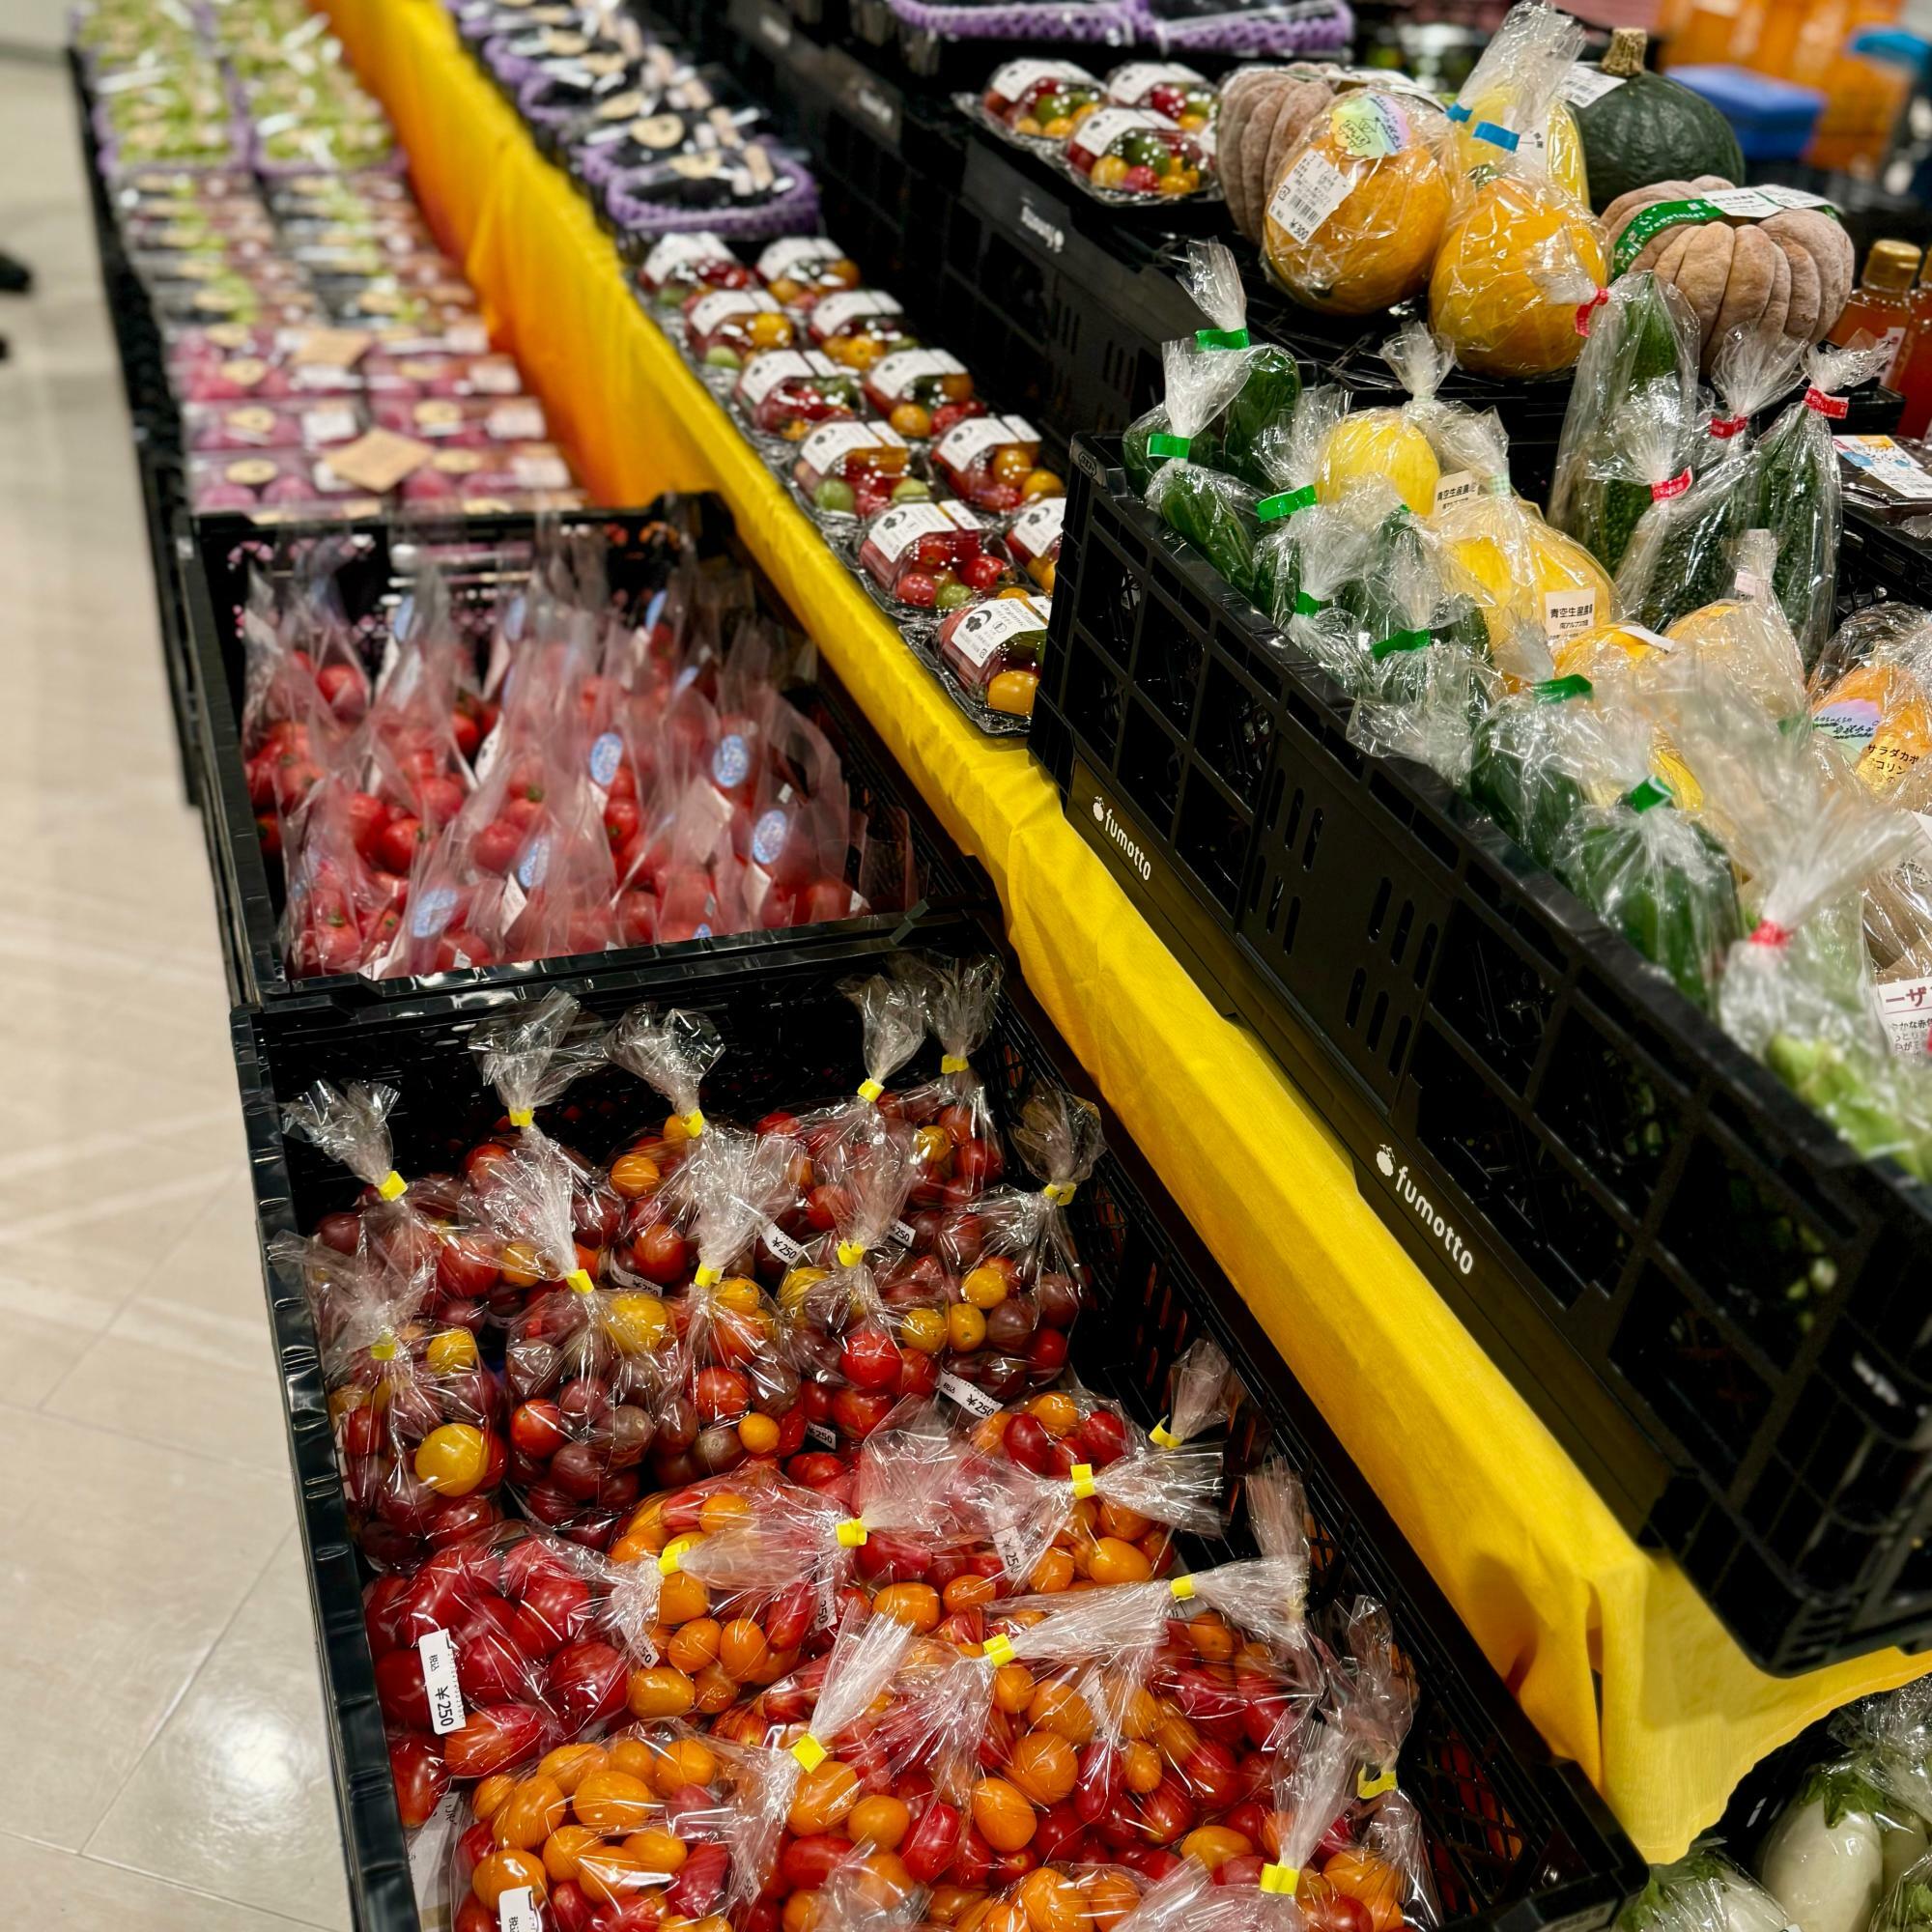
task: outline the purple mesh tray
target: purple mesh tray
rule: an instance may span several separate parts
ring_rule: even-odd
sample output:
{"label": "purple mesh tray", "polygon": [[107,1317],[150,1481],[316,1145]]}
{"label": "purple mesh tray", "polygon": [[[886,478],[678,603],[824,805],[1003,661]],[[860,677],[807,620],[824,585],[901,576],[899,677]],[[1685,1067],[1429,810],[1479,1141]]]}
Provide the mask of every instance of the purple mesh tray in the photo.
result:
{"label": "purple mesh tray", "polygon": [[[186,160],[140,157],[127,165],[178,171],[232,170],[248,166],[248,142],[246,126],[231,115],[224,122],[231,149],[227,158]],[[92,124],[101,173],[112,176],[123,168],[120,139],[113,128],[105,103],[98,103],[93,110]]]}
{"label": "purple mesh tray", "polygon": [[527,124],[553,130],[561,129],[585,117],[587,110],[582,102],[564,104],[545,103],[537,98],[550,77],[540,72],[532,72],[518,86],[517,102],[519,114]]}
{"label": "purple mesh tray", "polygon": [[1347,0],[1294,0],[1190,17],[1164,18],[1145,0],[1125,0],[1136,18],[1138,38],[1173,54],[1195,51],[1267,58],[1280,58],[1345,50],[1353,40],[1354,19]]}
{"label": "purple mesh tray", "polygon": [[649,241],[685,229],[700,229],[729,241],[763,240],[789,234],[815,233],[819,225],[819,199],[816,182],[805,168],[793,165],[794,180],[790,188],[753,207],[697,211],[649,200],[626,188],[631,176],[618,176],[606,185],[605,202],[611,220],[624,235]]}
{"label": "purple mesh tray", "polygon": [[894,16],[908,29],[949,40],[985,40],[1007,42],[1063,42],[1125,45],[1135,41],[1139,27],[1132,0],[1094,0],[1094,4],[997,5],[973,6],[934,4],[929,0],[889,0]]}

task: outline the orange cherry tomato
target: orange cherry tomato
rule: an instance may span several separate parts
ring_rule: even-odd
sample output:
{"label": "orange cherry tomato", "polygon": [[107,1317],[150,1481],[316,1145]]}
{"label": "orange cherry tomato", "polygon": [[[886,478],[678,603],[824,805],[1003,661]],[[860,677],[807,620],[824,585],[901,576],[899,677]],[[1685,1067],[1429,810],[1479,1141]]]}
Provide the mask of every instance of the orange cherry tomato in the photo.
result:
{"label": "orange cherry tomato", "polygon": [[1076,1427],[1080,1419],[1078,1407],[1072,1397],[1063,1392],[1050,1391],[1035,1398],[1029,1406],[1029,1412],[1055,1439],[1064,1436]]}
{"label": "orange cherry tomato", "polygon": [[1209,1611],[1195,1618],[1184,1626],[1189,1642],[1204,1660],[1211,1662],[1227,1662],[1234,1658],[1236,1648],[1236,1634],[1213,1612]]}
{"label": "orange cherry tomato", "polygon": [[962,1281],[961,1292],[967,1303],[981,1311],[990,1310],[1004,1301],[1009,1293],[1009,1284],[1006,1271],[989,1264],[981,1264],[969,1271]]}
{"label": "orange cherry tomato", "polygon": [[586,1896],[595,1904],[618,1905],[644,1889],[650,1879],[652,1869],[646,1859],[625,1842],[584,1852],[580,1856],[577,1882]]}
{"label": "orange cherry tomato", "polygon": [[1037,1806],[1049,1806],[1070,1796],[1078,1773],[1074,1747],[1064,1737],[1051,1730],[1036,1729],[1020,1739],[1013,1748],[1008,1769],[1010,1779]]}
{"label": "orange cherry tomato", "polygon": [[1182,1838],[1178,1849],[1181,1856],[1192,1858],[1213,1872],[1227,1860],[1249,1856],[1254,1848],[1251,1840],[1244,1833],[1224,1826],[1208,1825],[1192,1830]]}
{"label": "orange cherry tomato", "polygon": [[819,1893],[815,1890],[792,1892],[785,1900],[781,1917],[781,1932],[812,1932],[819,1911]]}
{"label": "orange cherry tomato", "polygon": [[658,1610],[659,1620],[666,1625],[678,1626],[706,1616],[709,1606],[707,1590],[701,1580],[680,1572],[661,1580]]}
{"label": "orange cherry tomato", "polygon": [[910,1808],[903,1801],[888,1796],[871,1796],[862,1799],[854,1805],[847,1821],[847,1829],[855,1844],[869,1840],[883,1852],[895,1852],[910,1826]]}
{"label": "orange cherry tomato", "polygon": [[971,1810],[974,1825],[993,1850],[1004,1853],[1019,1851],[1032,1840],[1037,1824],[1037,1813],[1021,1790],[1004,1778],[986,1777],[975,1784],[971,1796]]}
{"label": "orange cherry tomato", "polygon": [[600,1833],[576,1823],[558,1826],[542,1847],[542,1856],[548,1877],[554,1883],[577,1880],[581,1857],[602,1843]]}
{"label": "orange cherry tomato", "polygon": [[653,1793],[641,1777],[618,1770],[590,1773],[581,1781],[571,1802],[577,1822],[603,1832],[629,1832],[642,1827],[654,1808]]}
{"label": "orange cherry tomato", "polygon": [[686,1715],[696,1703],[696,1688],[692,1678],[683,1671],[668,1665],[659,1665],[632,1672],[629,1686],[629,1709],[639,1719],[659,1719]]}
{"label": "orange cherry tomato", "polygon": [[1140,1905],[1141,1893],[1131,1879],[1123,1871],[1102,1868],[1092,1871],[1084,1885],[1085,1904],[1095,1932],[1108,1932]]}
{"label": "orange cherry tomato", "polygon": [[724,1628],[715,1619],[700,1617],[681,1626],[670,1637],[665,1651],[666,1660],[682,1672],[695,1676],[719,1659]]}
{"label": "orange cherry tomato", "polygon": [[472,1814],[480,1820],[489,1820],[507,1799],[515,1788],[517,1780],[506,1774],[498,1773],[486,1777],[479,1781],[471,1796]]}
{"label": "orange cherry tomato", "polygon": [[548,1900],[548,1881],[544,1863],[527,1851],[511,1849],[493,1852],[480,1861],[472,1876],[471,1889],[488,1911],[495,1913],[500,1898],[506,1892],[527,1887],[540,1898]]}
{"label": "orange cherry tomato", "polygon": [[695,1706],[701,1715],[714,1718],[726,1710],[736,1701],[739,1688],[737,1681],[717,1662],[707,1666],[697,1674],[695,1684]]}
{"label": "orange cherry tomato", "polygon": [[769,1658],[770,1647],[764,1629],[753,1619],[742,1616],[724,1624],[721,1630],[717,1662],[725,1674],[740,1684],[752,1678]]}
{"label": "orange cherry tomato", "polygon": [[1368,1852],[1350,1847],[1333,1856],[1323,1866],[1321,1875],[1337,1892],[1360,1903],[1369,1913],[1372,1932],[1394,1932],[1404,1924],[1401,1877],[1391,1865]]}
{"label": "orange cherry tomato", "polygon": [[1014,1900],[1022,1909],[1032,1932],[1080,1932],[1088,1920],[1088,1912],[1080,1889],[1061,1873],[1048,1867],[1037,1869],[1022,1880]]}
{"label": "orange cherry tomato", "polygon": [[566,1818],[569,1801],[554,1779],[538,1774],[522,1781],[490,1820],[496,1843],[500,1847],[522,1850],[537,1850]]}
{"label": "orange cherry tomato", "polygon": [[926,1634],[935,1629],[940,1619],[941,1604],[939,1594],[929,1584],[911,1582],[889,1584],[876,1593],[872,1605],[874,1612],[911,1626],[917,1632]]}
{"label": "orange cherry tomato", "polygon": [[972,1907],[982,1902],[987,1895],[982,1891],[955,1886],[942,1885],[934,1889],[929,1898],[926,1917],[933,1922],[944,1925],[955,1925]]}
{"label": "orange cherry tomato", "polygon": [[1164,1772],[1158,1752],[1150,1745],[1140,1742],[1123,1744],[1122,1757],[1123,1781],[1127,1790],[1137,1795],[1145,1795],[1156,1789]]}
{"label": "orange cherry tomato", "polygon": [[942,1593],[944,1607],[951,1614],[988,1605],[996,1599],[998,1588],[997,1579],[971,1573],[964,1573],[949,1580]]}
{"label": "orange cherry tomato", "polygon": [[1152,1567],[1145,1554],[1133,1544],[1112,1536],[1102,1536],[1095,1541],[1088,1566],[1088,1573],[1094,1583],[1103,1585],[1144,1581],[1151,1577]]}
{"label": "orange cherry tomato", "polygon": [[1092,1741],[1094,1729],[1093,1714],[1079,1692],[1069,1685],[1049,1682],[1038,1686],[1027,1708],[1026,1720],[1032,1728],[1055,1732],[1076,1747],[1083,1747]]}
{"label": "orange cherry tomato", "polygon": [[1035,1693],[1035,1679],[1026,1665],[1014,1662],[999,1666],[996,1670],[993,1685],[993,1699],[996,1710],[1010,1715],[1018,1715],[1026,1710]]}
{"label": "orange cherry tomato", "polygon": [[644,1152],[633,1150],[617,1157],[611,1166],[609,1177],[614,1191],[628,1199],[643,1198],[654,1193],[661,1179],[661,1171],[657,1162]]}
{"label": "orange cherry tomato", "polygon": [[636,1855],[642,1862],[642,1868],[655,1874],[670,1876],[681,1870],[688,1857],[687,1846],[669,1831],[658,1827],[630,1833],[623,1842],[625,1850]]}
{"label": "orange cherry tomato", "polygon": [[1035,1594],[1057,1594],[1071,1588],[1076,1573],[1072,1558],[1065,1549],[1050,1547],[1038,1560],[1029,1579],[1029,1590]]}
{"label": "orange cherry tomato", "polygon": [[648,1785],[653,1781],[658,1760],[657,1754],[646,1741],[633,1737],[618,1737],[610,1744],[608,1769],[624,1774]]}
{"label": "orange cherry tomato", "polygon": [[750,1515],[750,1503],[744,1495],[728,1491],[720,1491],[705,1497],[698,1509],[699,1529],[706,1535],[714,1534]]}
{"label": "orange cherry tomato", "polygon": [[740,1419],[737,1429],[741,1443],[750,1456],[768,1456],[775,1451],[781,1438],[780,1423],[770,1417],[754,1411],[747,1414]]}
{"label": "orange cherry tomato", "polygon": [[790,1829],[797,1836],[809,1836],[830,1831],[848,1816],[861,1796],[857,1775],[851,1767],[837,1759],[828,1759],[802,1776],[795,1790],[787,1821]]}
{"label": "orange cherry tomato", "polygon": [[1118,1503],[1101,1499],[1098,1513],[1099,1527],[1105,1535],[1129,1542],[1137,1542],[1152,1526],[1149,1519]]}
{"label": "orange cherry tomato", "polygon": [[573,1796],[583,1776],[594,1771],[608,1768],[609,1754],[599,1745],[580,1743],[557,1747],[544,1756],[536,1768],[537,1775],[554,1780],[566,1797]]}

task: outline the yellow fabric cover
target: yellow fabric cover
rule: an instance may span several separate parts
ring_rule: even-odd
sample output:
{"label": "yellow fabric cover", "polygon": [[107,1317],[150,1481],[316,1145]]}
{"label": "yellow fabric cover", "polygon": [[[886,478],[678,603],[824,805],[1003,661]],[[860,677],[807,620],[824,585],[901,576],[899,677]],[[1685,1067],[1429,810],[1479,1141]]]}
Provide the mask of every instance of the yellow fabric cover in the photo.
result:
{"label": "yellow fabric cover", "polygon": [[742,535],[952,835],[993,873],[1028,980],[1552,1747],[1580,1763],[1647,1857],[1671,1859],[1718,1817],[1736,1779],[1762,1755],[1853,1695],[1901,1683],[1929,1666],[1890,1651],[1790,1681],[1765,1677],[1738,1651],[1672,1563],[1640,1549],[1361,1200],[1342,1147],[1249,1036],[1217,1015],[1088,849],[1018,741],[984,739],[955,711],[636,303],[608,235],[566,176],[540,156],[509,107],[464,52],[437,0],[326,0],[357,71],[393,115],[432,225],[482,293],[490,323],[523,364],[585,481],[604,502],[641,504],[663,489],[722,491]]}

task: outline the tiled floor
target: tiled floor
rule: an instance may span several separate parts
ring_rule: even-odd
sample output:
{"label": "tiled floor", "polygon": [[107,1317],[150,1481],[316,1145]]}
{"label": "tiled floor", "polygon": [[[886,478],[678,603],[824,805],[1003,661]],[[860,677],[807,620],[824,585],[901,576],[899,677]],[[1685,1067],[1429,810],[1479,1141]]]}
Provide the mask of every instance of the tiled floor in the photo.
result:
{"label": "tiled floor", "polygon": [[0,365],[0,1074],[10,1100],[0,1138],[0,1889],[37,1923],[83,1932],[209,1932],[349,1922],[308,1607],[264,1312],[211,895],[197,825],[179,789],[128,436],[92,250],[64,69],[0,61],[0,242],[29,257],[41,280],[32,299],[0,301],[13,359]]}

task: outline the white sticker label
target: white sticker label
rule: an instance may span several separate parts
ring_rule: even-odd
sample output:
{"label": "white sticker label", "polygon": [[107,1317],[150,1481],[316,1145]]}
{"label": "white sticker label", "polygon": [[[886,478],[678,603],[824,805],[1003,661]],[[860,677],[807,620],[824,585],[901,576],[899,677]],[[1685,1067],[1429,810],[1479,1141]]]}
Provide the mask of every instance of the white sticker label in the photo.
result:
{"label": "white sticker label", "polygon": [[417,1646],[428,1698],[432,1729],[437,1736],[446,1735],[461,1728],[467,1716],[459,1684],[453,1644],[447,1630],[438,1628],[419,1638]]}
{"label": "white sticker label", "polygon": [[779,306],[769,293],[759,290],[726,290],[714,292],[702,298],[693,305],[687,318],[688,327],[695,336],[704,336],[735,315],[753,313],[776,313]]}
{"label": "white sticker label", "polygon": [[1115,102],[1128,106],[1138,106],[1152,88],[1162,84],[1206,87],[1205,77],[1192,69],[1183,66],[1153,63],[1131,63],[1115,71],[1108,79],[1110,97]]}
{"label": "white sticker label", "polygon": [[981,454],[1006,445],[1029,443],[1038,446],[1039,433],[1022,418],[990,416],[965,418],[950,428],[934,448],[940,462],[955,471],[967,469]]}
{"label": "white sticker label", "polygon": [[968,611],[948,634],[947,643],[981,671],[992,659],[1013,637],[1044,631],[1048,621],[1048,606],[1029,596],[1001,598]]}
{"label": "white sticker label", "polygon": [[1746,569],[1740,569],[1734,575],[1734,589],[1737,595],[1748,601],[1759,601],[1765,597],[1769,586],[1765,578],[1758,573]]}
{"label": "white sticker label", "polygon": [[1667,654],[1675,650],[1674,640],[1651,629],[1633,622],[1624,622],[1617,627],[1623,632],[1637,639],[1654,650]]}
{"label": "white sticker label", "polygon": [[1778,209],[1795,210],[1829,208],[1833,206],[1829,199],[1809,190],[1776,185],[1763,185],[1754,191],[1760,196],[1774,203]]}
{"label": "white sticker label", "polygon": [[462,355],[480,355],[489,349],[488,333],[480,323],[464,323],[452,322],[446,326],[443,334],[443,347],[450,353]]}
{"label": "white sticker label", "polygon": [[1454,472],[1437,476],[1432,511],[1437,514],[1458,503],[1475,497],[1481,492],[1482,478],[1474,472]]}
{"label": "white sticker label", "polygon": [[1010,1524],[1001,1524],[992,1530],[991,1541],[1005,1572],[1014,1581],[1021,1581],[1027,1554],[1026,1545],[1015,1526]]}
{"label": "white sticker label", "polygon": [[950,1372],[941,1372],[937,1383],[938,1391],[971,1415],[982,1419],[996,1413],[1000,1406],[1000,1402],[986,1391]]}
{"label": "white sticker label", "polygon": [[492,440],[508,442],[542,440],[549,431],[541,406],[532,399],[520,398],[491,407],[487,416],[487,428]]}
{"label": "white sticker label", "polygon": [[1902,1058],[1924,1059],[1928,1048],[1928,1035],[1932,1035],[1932,979],[1912,979],[1879,982],[1874,989],[1880,1014],[1894,1054]]}
{"label": "white sticker label", "polygon": [[781,383],[792,378],[836,378],[840,372],[831,359],[820,353],[781,350],[767,352],[753,358],[746,366],[736,388],[740,399],[753,406],[759,404]]}
{"label": "white sticker label", "polygon": [[889,563],[895,561],[922,535],[958,529],[974,529],[980,526],[964,505],[948,502],[904,504],[883,512],[870,526],[867,540]]}
{"label": "white sticker label", "polygon": [[1032,557],[1043,556],[1062,536],[1066,504],[1064,496],[1041,499],[1021,512],[1010,526],[1009,541]]}
{"label": "white sticker label", "polygon": [[781,278],[796,279],[801,271],[843,260],[842,250],[828,238],[789,237],[772,242],[759,255],[756,265],[758,274],[768,282]]}
{"label": "white sticker label", "polygon": [[884,357],[873,367],[868,384],[875,393],[891,401],[898,400],[914,382],[923,377],[964,374],[964,366],[948,352],[919,349],[897,351]]}
{"label": "white sticker label", "polygon": [[1698,197],[1728,215],[1754,220],[1766,218],[1777,212],[1777,205],[1757,190],[1750,188],[1734,188],[1708,192]]}
{"label": "white sticker label", "polygon": [[1312,151],[1303,155],[1278,186],[1268,206],[1268,215],[1297,242],[1304,245],[1348,195],[1348,178],[1324,156]]}
{"label": "white sticker label", "polygon": [[814,334],[821,339],[828,339],[849,324],[877,316],[898,316],[903,309],[896,298],[883,291],[862,289],[842,291],[821,298],[811,312],[810,324]]}
{"label": "white sticker label", "polygon": [[767,1224],[762,1237],[768,1250],[788,1267],[797,1266],[806,1260],[808,1249],[782,1231],[774,1221]]}
{"label": "white sticker label", "polygon": [[814,1422],[808,1422],[804,1435],[807,1440],[826,1449],[837,1449],[838,1437],[835,1430],[825,1424]]}
{"label": "white sticker label", "polygon": [[1143,128],[1172,131],[1176,126],[1165,117],[1150,110],[1128,107],[1108,107],[1095,112],[1080,124],[1069,141],[1069,150],[1095,159],[1105,154],[1114,141],[1128,132]]}
{"label": "white sticker label", "polygon": [[529,490],[561,490],[570,487],[570,474],[567,465],[559,455],[538,451],[515,452],[510,461],[511,474],[519,487]]}
{"label": "white sticker label", "polygon": [[358,426],[355,411],[352,406],[338,404],[314,408],[304,411],[300,418],[303,440],[310,447],[351,440],[356,435]]}
{"label": "white sticker label", "polygon": [[915,1244],[917,1237],[915,1229],[908,1223],[901,1219],[895,1219],[889,1227],[888,1234],[891,1241],[900,1248],[909,1249]]}
{"label": "white sticker label", "polygon": [[523,384],[521,374],[515,362],[507,357],[491,356],[474,361],[469,369],[469,384],[477,394],[499,395],[514,395],[522,392]]}
{"label": "white sticker label", "polygon": [[497,1905],[498,1932],[541,1932],[541,1920],[534,1900],[533,1887],[521,1887],[499,1893]]}
{"label": "white sticker label", "polygon": [[668,236],[655,246],[645,260],[641,272],[644,278],[654,284],[661,284],[677,269],[731,259],[728,248],[714,233],[702,231]]}
{"label": "white sticker label", "polygon": [[988,82],[987,95],[1004,101],[1014,102],[1042,80],[1069,80],[1096,86],[1095,78],[1074,63],[1062,60],[1020,59],[1007,62],[995,71]]}
{"label": "white sticker label", "polygon": [[1543,619],[1547,639],[1553,643],[1597,628],[1597,590],[1591,588],[1552,590],[1543,593]]}
{"label": "white sticker label", "polygon": [[1842,459],[1868,480],[1904,501],[1932,501],[1932,474],[1889,436],[1834,436],[1832,442]]}
{"label": "white sticker label", "polygon": [[1562,98],[1574,107],[1587,107],[1623,85],[1625,77],[1604,73],[1601,70],[1576,63],[1568,69],[1561,87]]}
{"label": "white sticker label", "polygon": [[857,451],[905,447],[903,440],[888,425],[844,420],[818,425],[800,444],[800,460],[808,470],[820,478],[834,472],[846,458]]}

